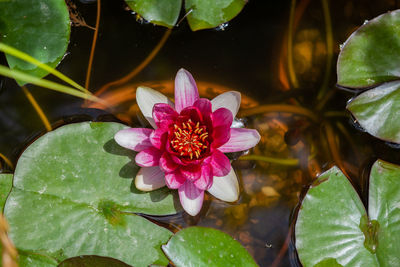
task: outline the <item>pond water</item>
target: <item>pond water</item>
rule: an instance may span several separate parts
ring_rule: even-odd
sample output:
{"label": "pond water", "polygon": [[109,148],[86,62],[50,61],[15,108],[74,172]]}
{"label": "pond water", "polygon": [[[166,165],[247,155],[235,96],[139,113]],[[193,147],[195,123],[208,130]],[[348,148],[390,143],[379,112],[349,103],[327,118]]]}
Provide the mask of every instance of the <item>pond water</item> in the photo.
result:
{"label": "pond water", "polygon": [[[400,7],[398,1],[389,0],[375,1],[324,1],[301,0],[297,1],[261,1],[251,0],[240,14],[223,29],[207,30],[191,32],[185,20],[173,30],[165,44],[155,58],[129,82],[109,88],[99,97],[108,98],[120,93],[112,110],[101,110],[78,99],[32,86],[28,86],[54,127],[72,122],[88,120],[120,120],[133,126],[142,122],[132,95],[136,86],[147,84],[168,94],[172,94],[172,82],[178,69],[182,67],[190,71],[199,83],[200,95],[210,97],[224,90],[239,90],[244,98],[241,123],[258,130],[262,137],[261,143],[248,155],[259,155],[263,160],[235,160],[233,165],[240,179],[242,197],[235,203],[221,202],[208,195],[200,214],[194,218],[182,213],[172,216],[147,218],[174,231],[193,225],[213,227],[228,233],[245,246],[260,266],[300,266],[294,247],[293,227],[296,215],[296,208],[312,180],[320,173],[336,164],[346,172],[365,201],[367,171],[376,158],[400,163],[398,148],[373,138],[359,129],[345,110],[346,102],[354,96],[354,92],[339,91],[335,86],[336,79],[335,66],[340,44],[363,22],[380,14]],[[121,0],[103,1],[99,34],[94,60],[90,89],[93,93],[109,82],[119,79],[137,67],[158,43],[167,29],[138,21]],[[0,152],[10,158],[14,165],[25,147],[44,132],[44,126],[19,87],[12,80],[0,79]],[[72,30],[68,52],[58,69],[79,83],[84,84],[91,46],[93,29],[75,26]],[[72,1],[88,25],[94,26],[96,17],[96,1]],[[126,266],[121,263],[92,257],[72,259],[68,264],[75,266],[95,265],[114,266]],[[291,105],[310,112],[307,116],[283,112],[283,105]],[[12,170],[2,162],[3,171]],[[330,49],[327,42],[332,45],[331,61],[329,61]],[[267,162],[270,158],[277,159],[275,163]],[[286,159],[299,159],[299,163],[294,162]],[[329,2],[329,7],[324,11],[324,5]],[[288,29],[292,17],[293,27]]]}

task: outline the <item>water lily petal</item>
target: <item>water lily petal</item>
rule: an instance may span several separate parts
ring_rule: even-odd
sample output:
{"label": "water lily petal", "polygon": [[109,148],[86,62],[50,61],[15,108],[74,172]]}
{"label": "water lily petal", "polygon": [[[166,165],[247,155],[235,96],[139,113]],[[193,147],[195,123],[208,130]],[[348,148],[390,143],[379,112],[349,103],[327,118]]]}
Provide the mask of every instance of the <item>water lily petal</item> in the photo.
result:
{"label": "water lily petal", "polygon": [[117,132],[114,137],[115,141],[121,146],[138,152],[151,147],[152,145],[150,141],[149,137],[153,130],[152,129],[142,128],[127,128],[129,129],[124,129]]}
{"label": "water lily petal", "polygon": [[155,130],[157,127],[152,116],[153,108],[154,105],[158,103],[164,103],[170,105],[171,107],[175,107],[174,106],[173,102],[169,100],[166,96],[155,90],[147,87],[138,87],[136,91],[136,100],[138,105],[144,116]]}
{"label": "water lily petal", "polygon": [[165,174],[165,181],[168,188],[173,189],[177,189],[179,188],[185,183],[186,179],[178,170],[175,171],[167,174]]}
{"label": "water lily petal", "polygon": [[213,178],[213,174],[211,166],[208,164],[204,164],[201,168],[201,174],[200,178],[194,181],[194,185],[198,188],[202,190],[206,190],[210,188],[212,184]]}
{"label": "water lily petal", "polygon": [[228,175],[232,168],[229,160],[226,155],[219,151],[220,150],[215,150],[212,155],[210,163],[212,168],[213,174],[215,176],[221,177],[224,176]]}
{"label": "water lily petal", "polygon": [[199,95],[197,87],[195,81],[190,73],[184,69],[180,69],[177,74],[175,80],[175,109],[179,114],[185,107],[192,106],[197,99],[199,99]]}
{"label": "water lily petal", "polygon": [[205,98],[200,98],[192,105],[197,108],[203,116],[206,116],[212,112],[212,108],[211,101]]}
{"label": "water lily petal", "polygon": [[153,166],[155,167],[145,167],[140,169],[136,176],[135,180],[135,184],[136,188],[142,191],[152,191],[162,187],[166,185],[165,182],[165,176],[158,166]]}
{"label": "water lily petal", "polygon": [[178,191],[181,204],[184,209],[189,215],[193,216],[197,215],[200,211],[203,203],[204,195],[204,191],[199,189],[190,181],[186,181],[181,187],[179,187]]}
{"label": "water lily petal", "polygon": [[151,145],[158,149],[162,150],[165,149],[165,145],[167,141],[168,133],[164,128],[158,128],[154,130],[153,130],[149,137],[149,138]]}
{"label": "water lily petal", "polygon": [[212,113],[213,128],[220,126],[230,127],[232,124],[233,120],[233,116],[231,111],[225,108],[220,108],[218,109]]}
{"label": "water lily petal", "polygon": [[185,178],[191,180],[189,181],[193,181],[199,179],[201,175],[201,166],[198,164],[189,164],[186,166],[181,166],[180,171]]}
{"label": "water lily petal", "polygon": [[174,162],[169,154],[170,153],[165,152],[161,157],[159,163],[159,167],[166,173],[170,173],[176,170],[179,165]]}
{"label": "water lily petal", "polygon": [[213,131],[212,138],[213,136],[213,141],[211,145],[214,148],[218,148],[228,142],[230,138],[230,134],[231,128],[228,126],[220,126],[214,128]]}
{"label": "water lily petal", "polygon": [[164,127],[167,128],[170,124],[174,122],[178,116],[178,114],[170,105],[163,103],[159,103],[154,105],[152,115],[154,120],[158,128]]}
{"label": "water lily petal", "polygon": [[255,146],[259,142],[261,137],[257,130],[252,129],[236,128],[231,128],[230,133],[230,137],[229,141],[218,148],[221,152],[226,153],[232,152],[243,151],[247,150]]}
{"label": "water lily petal", "polygon": [[229,109],[232,113],[233,117],[235,117],[240,107],[241,99],[241,95],[239,92],[235,91],[230,91],[219,95],[213,99],[211,100],[212,106],[212,111],[215,111],[221,107]]}
{"label": "water lily petal", "polygon": [[142,167],[147,167],[158,166],[160,157],[161,157],[162,153],[161,151],[153,147],[149,148],[140,152],[136,155],[135,160],[136,164]]}
{"label": "water lily petal", "polygon": [[228,175],[227,175],[223,177],[214,177],[213,179],[213,183],[211,187],[208,191],[211,194],[215,197],[223,201],[232,202],[237,201],[239,197],[239,186],[237,178],[233,168],[231,168],[231,170]]}

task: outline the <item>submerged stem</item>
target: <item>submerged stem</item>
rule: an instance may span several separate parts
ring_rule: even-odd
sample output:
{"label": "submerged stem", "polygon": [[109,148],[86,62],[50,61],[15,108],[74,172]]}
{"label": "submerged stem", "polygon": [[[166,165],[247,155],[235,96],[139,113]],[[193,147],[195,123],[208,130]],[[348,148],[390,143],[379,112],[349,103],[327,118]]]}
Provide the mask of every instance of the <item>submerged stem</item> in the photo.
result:
{"label": "submerged stem", "polygon": [[160,41],[157,45],[145,59],[141,62],[139,66],[138,66],[128,74],[120,79],[110,82],[101,87],[95,94],[97,96],[104,92],[105,91],[109,88],[113,86],[120,85],[125,83],[134,77],[144,69],[153,59],[164,45],[168,38],[171,32],[171,29],[168,29],[164,34]]}
{"label": "submerged stem", "polygon": [[13,164],[4,154],[0,153],[0,158],[3,159],[6,164],[10,167],[12,168],[10,169],[14,169],[14,165]]}
{"label": "submerged stem", "polygon": [[27,86],[23,86],[21,87],[25,95],[28,99],[35,110],[43,123],[47,131],[51,131],[52,129],[51,125],[45,114],[42,109],[33,96],[26,87]]}
{"label": "submerged stem", "polygon": [[253,108],[240,111],[239,112],[240,116],[252,116],[254,115],[267,113],[276,112],[291,113],[308,117],[309,118],[315,122],[318,122],[319,120],[318,116],[314,114],[311,110],[299,106],[280,104],[282,105],[263,105]]}
{"label": "submerged stem", "polygon": [[296,3],[296,0],[292,0],[291,2],[290,11],[289,25],[288,36],[287,43],[288,41],[288,49],[287,47],[288,55],[288,70],[290,79],[292,84],[294,88],[295,88],[299,87],[298,82],[294,68],[293,61],[293,36],[294,32],[293,31],[294,19]]}
{"label": "submerged stem", "polygon": [[279,158],[267,157],[259,155],[255,155],[254,154],[250,155],[245,155],[240,157],[239,160],[252,160],[261,161],[265,162],[278,164],[288,166],[298,166],[299,164],[299,160],[297,159],[291,159]]}
{"label": "submerged stem", "polygon": [[99,25],[100,21],[101,7],[101,0],[98,0],[97,3],[97,9],[96,22],[95,29],[93,37],[92,45],[89,59],[88,66],[85,83],[85,88],[89,89],[92,66],[94,55],[96,45],[98,34]]}

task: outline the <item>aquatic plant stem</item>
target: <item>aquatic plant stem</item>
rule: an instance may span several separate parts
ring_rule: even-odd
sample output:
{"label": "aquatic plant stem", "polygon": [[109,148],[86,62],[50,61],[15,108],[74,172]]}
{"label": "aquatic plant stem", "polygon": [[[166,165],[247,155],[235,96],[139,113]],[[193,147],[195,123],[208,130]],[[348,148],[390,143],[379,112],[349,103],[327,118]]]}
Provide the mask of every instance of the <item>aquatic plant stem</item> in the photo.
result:
{"label": "aquatic plant stem", "polygon": [[2,247],[2,266],[7,267],[18,267],[17,260],[18,254],[17,250],[8,236],[7,233],[9,229],[9,226],[5,218],[1,213],[0,216],[0,240]]}
{"label": "aquatic plant stem", "polygon": [[327,48],[326,54],[326,65],[324,77],[321,89],[318,94],[317,99],[317,100],[321,100],[324,96],[326,93],[328,89],[330,79],[332,66],[333,50],[333,39],[332,26],[328,0],[321,0],[322,4],[325,23],[326,43],[326,50]]}
{"label": "aquatic plant stem", "polygon": [[254,115],[267,113],[276,112],[291,113],[308,117],[309,118],[315,122],[318,122],[319,120],[318,116],[315,113],[308,109],[299,106],[280,104],[282,105],[262,105],[254,108],[242,110],[239,111],[239,116],[252,116]]}
{"label": "aquatic plant stem", "polygon": [[293,38],[294,32],[293,28],[294,24],[294,19],[296,3],[296,0],[292,0],[291,2],[290,11],[289,25],[288,36],[287,42],[288,42],[287,48],[288,56],[288,69],[290,80],[294,88],[296,88],[299,86],[298,82],[294,68],[293,61]]}
{"label": "aquatic plant stem", "polygon": [[326,139],[327,137],[328,146],[332,157],[335,163],[346,176],[349,177],[345,169],[342,161],[340,157],[340,154],[338,148],[337,141],[336,143],[334,132],[332,127],[331,124],[327,123],[324,124]]}
{"label": "aquatic plant stem", "polygon": [[123,84],[129,81],[130,80],[143,70],[153,59],[164,45],[170,35],[172,30],[168,29],[164,34],[160,41],[147,57],[141,62],[139,66],[138,66],[128,74],[120,79],[111,82],[106,84],[99,89],[99,90],[95,92],[95,95],[98,96],[109,88],[113,86],[115,86]]}
{"label": "aquatic plant stem", "polygon": [[288,249],[291,238],[293,232],[293,228],[296,220],[292,220],[292,221],[289,227],[288,232],[285,239],[284,243],[279,251],[278,255],[277,256],[274,260],[270,266],[271,267],[275,267],[279,266],[282,259],[286,253]]}
{"label": "aquatic plant stem", "polygon": [[14,165],[13,164],[4,154],[0,153],[0,158],[2,158],[6,164],[10,167],[12,168],[10,169],[14,169]]}
{"label": "aquatic plant stem", "polygon": [[0,51],[18,58],[30,63],[50,73],[79,90],[83,92],[87,92],[87,90],[83,87],[78,84],[68,77],[55,69],[43,63],[29,55],[19,50],[0,42]]}
{"label": "aquatic plant stem", "polygon": [[23,86],[21,87],[25,95],[28,99],[35,110],[40,118],[45,127],[48,132],[52,130],[51,124],[50,123],[47,117],[40,106],[37,102],[33,96],[25,86]]}
{"label": "aquatic plant stem", "polygon": [[10,69],[0,64],[0,75],[8,77],[37,85],[45,88],[60,92],[74,96],[84,99],[87,99],[92,101],[101,103],[108,106],[107,102],[89,93],[89,92],[85,93],[77,90],[73,88],[40,78],[18,71]]}
{"label": "aquatic plant stem", "polygon": [[92,67],[97,40],[98,34],[99,25],[100,21],[101,9],[101,0],[97,0],[97,12],[96,19],[95,30],[93,35],[93,39],[91,49],[88,65],[85,83],[85,88],[89,89]]}
{"label": "aquatic plant stem", "polygon": [[271,163],[288,166],[298,166],[299,164],[299,160],[297,159],[276,158],[272,157],[267,157],[260,155],[256,155],[252,154],[250,155],[246,155],[239,157],[239,160],[253,160],[266,162]]}

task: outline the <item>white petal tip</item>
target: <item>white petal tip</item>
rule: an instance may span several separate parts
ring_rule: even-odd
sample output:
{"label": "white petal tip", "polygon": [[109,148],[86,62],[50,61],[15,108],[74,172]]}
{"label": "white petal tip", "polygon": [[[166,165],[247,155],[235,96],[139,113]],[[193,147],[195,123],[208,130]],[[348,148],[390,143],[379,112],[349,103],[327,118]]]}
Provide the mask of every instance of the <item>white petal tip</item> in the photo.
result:
{"label": "white petal tip", "polygon": [[141,168],[136,176],[135,181],[135,185],[137,189],[147,192],[155,190],[165,186],[165,184],[164,173],[160,170],[158,166],[154,166],[156,167],[143,167]]}
{"label": "white petal tip", "polygon": [[239,198],[239,186],[237,178],[233,168],[231,168],[231,170],[228,175],[227,175],[223,177],[214,177],[213,180],[213,184],[209,190],[207,191],[215,197],[223,201],[230,202],[234,202],[238,200]]}

